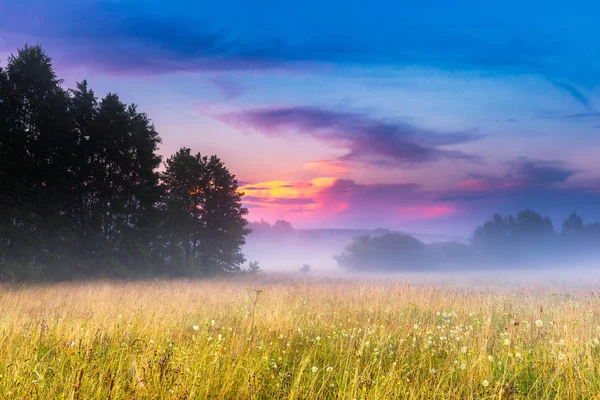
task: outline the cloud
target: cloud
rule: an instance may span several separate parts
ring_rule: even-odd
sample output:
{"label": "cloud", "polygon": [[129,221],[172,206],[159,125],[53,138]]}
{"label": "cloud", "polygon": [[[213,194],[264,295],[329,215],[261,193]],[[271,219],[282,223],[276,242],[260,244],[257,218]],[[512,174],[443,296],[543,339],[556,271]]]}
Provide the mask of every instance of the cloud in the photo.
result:
{"label": "cloud", "polygon": [[600,116],[600,112],[588,112],[584,113],[579,113],[567,115],[565,118],[573,118],[577,119],[584,118],[599,118]]}
{"label": "cloud", "polygon": [[555,219],[565,217],[563,210],[576,210],[583,213],[589,213],[600,200],[600,192],[594,188],[575,186],[570,185],[569,179],[580,171],[571,167],[560,161],[534,160],[522,157],[505,164],[507,171],[497,176],[477,174],[472,174],[469,180],[461,182],[453,189],[440,193],[434,201],[442,203],[462,204],[468,209],[471,216],[475,218],[484,215],[488,216],[496,212],[505,213],[513,213],[521,209],[530,208],[541,211],[550,215]]}
{"label": "cloud", "polygon": [[334,111],[312,107],[286,107],[284,108],[268,108],[254,109],[230,113],[217,117],[222,121],[242,129],[252,129],[269,136],[308,135],[347,152],[336,161],[363,163],[384,166],[399,166],[405,164],[429,162],[441,159],[474,160],[478,157],[447,147],[479,140],[479,136],[469,132],[451,132],[443,133],[418,127],[405,122],[376,119],[363,114],[339,111]]}
{"label": "cloud", "polygon": [[233,80],[222,77],[215,77],[210,80],[211,83],[220,90],[225,99],[228,100],[239,97],[241,95],[246,91],[246,87],[237,82]]}
{"label": "cloud", "polygon": [[588,108],[590,104],[589,98],[583,92],[573,85],[569,84],[565,82],[561,82],[550,79],[550,82],[557,87],[564,90],[573,97],[574,101],[575,100],[585,107]]}
{"label": "cloud", "polygon": [[244,202],[255,203],[262,203],[278,205],[298,205],[315,204],[317,200],[309,198],[273,198],[265,197],[247,196],[243,197]]}
{"label": "cloud", "polygon": [[506,166],[508,170],[504,175],[495,176],[476,174],[471,174],[471,179],[461,182],[457,186],[457,190],[468,192],[480,192],[518,188],[528,188],[551,187],[565,182],[571,177],[578,173],[579,170],[569,167],[563,161],[558,161],[532,160],[525,157],[520,157],[512,161],[507,162]]}
{"label": "cloud", "polygon": [[333,160],[318,160],[307,163],[303,165],[304,168],[310,170],[326,175],[330,176],[337,175],[345,175],[349,174],[350,170],[349,166],[345,163],[339,161]]}
{"label": "cloud", "polygon": [[[255,191],[252,196],[245,196],[243,200],[244,204],[258,204],[263,207],[251,211],[250,218],[256,220],[263,218],[267,220],[288,219],[297,222],[326,223],[330,226],[349,226],[358,222],[372,226],[393,226],[400,227],[405,221],[421,221],[447,218],[460,212],[460,207],[455,204],[434,201],[431,193],[423,190],[419,184],[413,183],[363,184],[350,179],[330,178],[318,178],[306,182],[302,181],[288,182],[289,188],[283,189],[280,181],[254,183],[253,187],[273,188],[269,190]],[[272,193],[278,193],[277,198]]]}
{"label": "cloud", "polygon": [[578,170],[567,167],[563,162],[557,161],[535,161],[524,158],[520,158],[515,164],[515,176],[521,185],[530,186],[542,186],[565,182],[569,178],[577,173]]}
{"label": "cloud", "polygon": [[[483,2],[467,1],[460,5],[442,3],[426,11],[416,4],[408,5],[392,1],[374,4],[361,3],[359,8],[343,2],[326,3],[310,0],[297,5],[269,4],[262,5],[251,2],[156,2],[119,1],[21,0],[0,3],[0,28],[2,35],[50,46],[69,63],[107,72],[145,74],[277,68],[296,68],[305,64],[374,66],[428,66],[450,70],[497,71],[512,74],[535,74],[547,77],[585,106],[589,100],[578,87],[594,88],[600,81],[597,59],[597,24],[576,10],[565,16],[565,10],[517,3],[495,7]],[[521,10],[518,16],[513,11],[516,6]],[[23,42],[9,44],[20,47]]]}

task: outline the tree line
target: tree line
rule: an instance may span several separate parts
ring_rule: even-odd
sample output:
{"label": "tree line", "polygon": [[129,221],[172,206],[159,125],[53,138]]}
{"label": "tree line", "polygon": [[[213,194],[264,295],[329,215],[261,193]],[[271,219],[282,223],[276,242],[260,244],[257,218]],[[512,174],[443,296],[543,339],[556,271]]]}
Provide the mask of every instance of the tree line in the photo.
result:
{"label": "tree line", "polygon": [[8,58],[5,68],[0,65],[0,280],[65,279],[92,277],[122,277],[160,275],[179,276],[196,276],[238,271],[245,260],[240,248],[249,232],[237,180],[218,157],[195,154],[188,148],[183,148],[163,162],[158,150],[161,139],[147,115],[139,111],[135,105],[125,105],[115,93],[99,99],[85,81],[77,84],[75,89],[65,90],[52,65],[50,58],[40,46],[26,46]]}
{"label": "tree line", "polygon": [[501,269],[540,268],[559,266],[567,264],[596,262],[600,256],[600,222],[585,224],[577,213],[572,213],[563,223],[560,230],[556,231],[550,218],[527,208],[514,215],[502,216],[497,214],[474,230],[469,243],[451,242],[443,242],[425,243],[407,234],[391,233],[378,236],[364,235],[357,237],[335,258],[340,267],[353,271],[424,271],[463,270],[489,268]]}

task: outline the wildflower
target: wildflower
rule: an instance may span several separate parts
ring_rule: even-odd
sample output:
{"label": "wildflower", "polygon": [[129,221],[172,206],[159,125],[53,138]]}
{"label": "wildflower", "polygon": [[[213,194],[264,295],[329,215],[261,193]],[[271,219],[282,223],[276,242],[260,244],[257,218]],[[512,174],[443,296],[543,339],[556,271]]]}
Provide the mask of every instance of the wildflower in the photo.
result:
{"label": "wildflower", "polygon": [[199,330],[199,326],[197,325],[193,325],[193,329],[194,331],[198,331]]}
{"label": "wildflower", "polygon": [[319,370],[317,366],[313,366],[311,370],[313,373],[317,373],[318,371]]}
{"label": "wildflower", "polygon": [[211,320],[211,321],[210,325],[213,326],[215,325],[215,320]]}
{"label": "wildflower", "polygon": [[419,328],[418,324],[414,324],[413,328],[416,330]]}
{"label": "wildflower", "polygon": [[484,387],[488,387],[489,385],[489,381],[487,380],[483,380],[482,382],[482,386]]}
{"label": "wildflower", "polygon": [[435,368],[431,368],[433,369],[430,369],[430,373],[433,374],[435,374],[437,372]]}
{"label": "wildflower", "polygon": [[467,353],[467,349],[468,350],[467,346],[463,346],[461,349],[461,353]]}
{"label": "wildflower", "polygon": [[535,325],[539,328],[541,328],[543,325],[543,321],[542,321],[538,319],[538,320],[535,321]]}
{"label": "wildflower", "polygon": [[510,340],[509,338],[505,338],[503,343],[505,346],[509,346],[510,344]]}
{"label": "wildflower", "polygon": [[328,371],[326,372],[332,372],[333,371],[333,367],[329,366],[328,366],[326,370]]}
{"label": "wildflower", "polygon": [[487,357],[488,361],[492,362],[494,361],[494,357],[491,355],[490,355]]}
{"label": "wildflower", "polygon": [[559,353],[557,357],[559,361],[560,359],[561,361],[565,359],[565,355],[563,353]]}
{"label": "wildflower", "polygon": [[516,352],[515,355],[516,358],[519,359],[521,358],[521,354],[520,352]]}
{"label": "wildflower", "polygon": [[466,370],[466,364],[464,363],[462,363],[460,367],[461,369],[462,370]]}

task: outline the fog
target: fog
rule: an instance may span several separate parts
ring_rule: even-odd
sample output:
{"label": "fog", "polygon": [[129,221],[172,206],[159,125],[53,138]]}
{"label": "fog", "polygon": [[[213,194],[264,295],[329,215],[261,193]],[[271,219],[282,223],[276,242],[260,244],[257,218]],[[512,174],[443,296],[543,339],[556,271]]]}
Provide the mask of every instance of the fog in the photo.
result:
{"label": "fog", "polygon": [[[289,272],[298,271],[305,264],[310,265],[312,273],[321,273],[332,274],[344,272],[333,257],[340,254],[347,245],[356,237],[367,235],[378,237],[393,232],[385,229],[294,229],[291,224],[283,221],[277,221],[274,225],[265,222],[251,223],[252,233],[247,236],[246,243],[243,247],[243,253],[248,261],[258,261],[262,270],[269,272]],[[411,235],[426,243],[441,241],[458,241],[464,243],[468,242],[468,238],[439,235],[411,233]]]}
{"label": "fog", "polygon": [[497,215],[475,228],[471,237],[455,237],[391,231],[384,229],[367,230],[333,229],[294,229],[289,222],[281,221],[271,224],[263,222],[249,224],[253,231],[248,237],[243,250],[247,260],[259,262],[261,270],[267,273],[299,273],[303,265],[308,264],[312,276],[370,279],[408,279],[414,282],[433,282],[440,283],[474,281],[513,285],[531,285],[536,283],[592,287],[600,281],[600,245],[600,225],[596,223],[585,224],[575,213],[571,214],[557,231],[550,219],[530,210],[522,210],[514,216]]}

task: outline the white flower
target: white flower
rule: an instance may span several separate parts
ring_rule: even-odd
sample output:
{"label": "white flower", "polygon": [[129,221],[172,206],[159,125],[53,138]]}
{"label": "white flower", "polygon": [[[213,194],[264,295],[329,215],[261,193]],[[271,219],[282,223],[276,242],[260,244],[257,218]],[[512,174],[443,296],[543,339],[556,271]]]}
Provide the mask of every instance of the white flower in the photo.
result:
{"label": "white flower", "polygon": [[467,346],[463,346],[461,349],[461,353],[467,353],[467,349],[468,350]]}
{"label": "white flower", "polygon": [[503,343],[505,346],[509,346],[511,342],[510,343],[510,339],[506,338],[505,338]]}
{"label": "white flower", "polygon": [[215,320],[211,320],[210,325],[213,326],[215,325]]}
{"label": "white flower", "polygon": [[538,319],[538,320],[535,321],[535,325],[539,328],[541,328],[543,325],[543,321],[542,321]]}
{"label": "white flower", "polygon": [[516,352],[515,355],[516,358],[519,359],[521,358],[521,354],[520,352]]}
{"label": "white flower", "polygon": [[483,380],[482,382],[482,386],[484,387],[488,387],[489,385],[489,381],[487,380]]}
{"label": "white flower", "polygon": [[460,370],[465,370],[466,368],[466,364],[464,363],[462,363],[460,367],[462,369]]}
{"label": "white flower", "polygon": [[418,324],[414,324],[413,328],[416,330],[419,328]]}
{"label": "white flower", "polygon": [[332,372],[333,371],[333,367],[329,366],[328,366],[326,370],[328,371],[326,372]]}
{"label": "white flower", "polygon": [[193,325],[193,329],[194,331],[198,331],[199,330],[199,326],[197,325]]}
{"label": "white flower", "polygon": [[319,370],[317,366],[313,366],[311,370],[313,373],[317,373],[318,371]]}
{"label": "white flower", "polygon": [[559,361],[560,360],[564,360],[565,359],[565,355],[563,353],[559,353],[557,357]]}
{"label": "white flower", "polygon": [[494,360],[494,357],[491,355],[490,355],[486,358],[491,362],[495,361]]}
{"label": "white flower", "polygon": [[433,374],[435,374],[437,372],[436,369],[432,368],[431,370],[430,368],[430,373]]}

